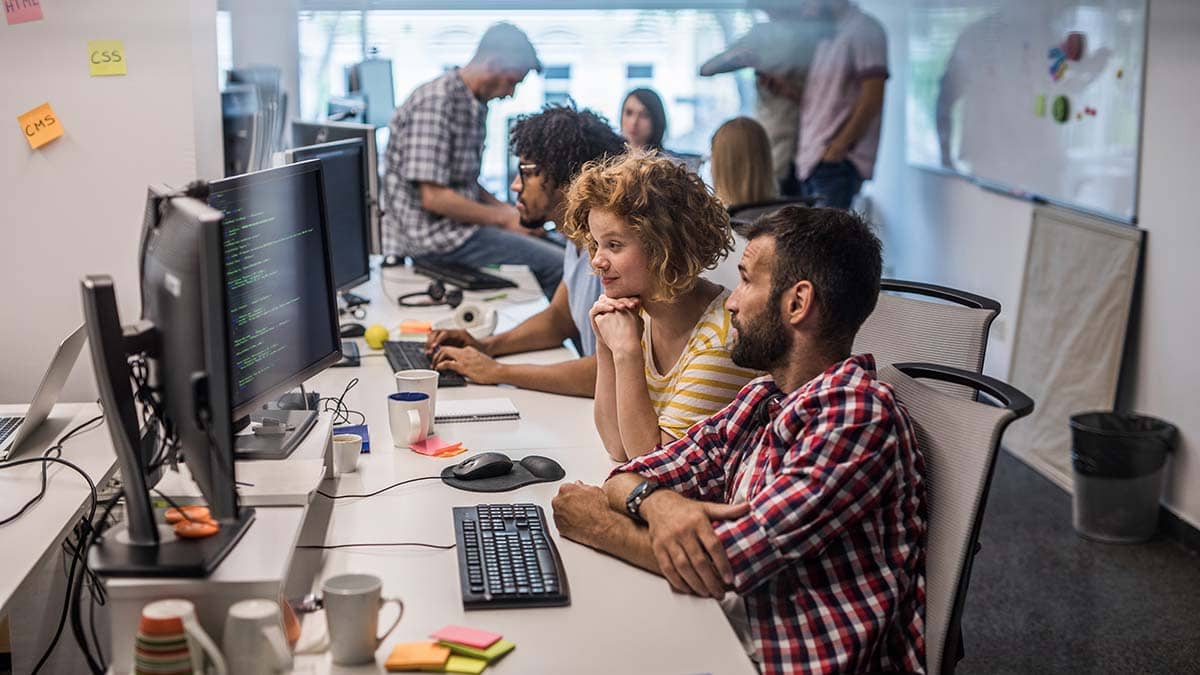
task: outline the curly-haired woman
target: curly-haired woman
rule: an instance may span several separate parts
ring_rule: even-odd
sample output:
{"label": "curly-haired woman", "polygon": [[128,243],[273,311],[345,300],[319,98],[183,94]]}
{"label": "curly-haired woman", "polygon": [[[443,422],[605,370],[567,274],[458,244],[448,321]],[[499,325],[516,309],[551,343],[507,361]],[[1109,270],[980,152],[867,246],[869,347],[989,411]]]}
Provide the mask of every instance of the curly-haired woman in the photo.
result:
{"label": "curly-haired woman", "polygon": [[733,364],[729,356],[734,333],[724,303],[730,291],[699,276],[731,251],[732,239],[727,212],[696,175],[669,158],[638,152],[586,165],[569,189],[563,232],[590,255],[592,266],[605,288],[590,312],[596,336],[597,374],[594,412],[596,425],[608,453],[620,462],[681,436],[691,425],[721,410],[756,373]]}

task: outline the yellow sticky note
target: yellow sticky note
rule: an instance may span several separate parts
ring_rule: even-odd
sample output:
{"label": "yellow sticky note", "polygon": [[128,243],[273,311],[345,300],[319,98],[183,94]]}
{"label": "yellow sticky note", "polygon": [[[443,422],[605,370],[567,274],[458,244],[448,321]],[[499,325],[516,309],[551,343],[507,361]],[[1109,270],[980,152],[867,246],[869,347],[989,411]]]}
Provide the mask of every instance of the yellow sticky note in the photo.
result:
{"label": "yellow sticky note", "polygon": [[469,675],[479,675],[488,665],[487,661],[470,657],[457,655],[451,655],[446,662],[444,668],[444,672],[451,673],[459,673]]}
{"label": "yellow sticky note", "polygon": [[88,42],[89,63],[91,76],[103,76],[126,75],[127,69],[124,46],[121,40],[93,40]]}
{"label": "yellow sticky note", "polygon": [[63,127],[48,102],[37,107],[19,116],[18,121],[27,140],[32,148],[36,149],[58,138],[63,135]]}

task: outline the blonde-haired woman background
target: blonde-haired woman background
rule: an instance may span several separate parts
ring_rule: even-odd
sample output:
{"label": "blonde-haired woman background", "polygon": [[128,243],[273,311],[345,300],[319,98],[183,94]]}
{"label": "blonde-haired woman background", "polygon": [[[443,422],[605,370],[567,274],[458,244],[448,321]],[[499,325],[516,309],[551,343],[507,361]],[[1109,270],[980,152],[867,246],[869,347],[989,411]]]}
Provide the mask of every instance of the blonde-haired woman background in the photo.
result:
{"label": "blonde-haired woman background", "polygon": [[590,312],[596,336],[597,375],[594,412],[596,427],[611,458],[622,462],[681,436],[689,427],[724,408],[756,373],[733,364],[730,355],[734,336],[729,313],[724,306],[730,291],[699,276],[728,254],[732,243],[728,213],[695,173],[671,159],[655,154],[635,152],[586,166],[570,187],[563,227],[565,234],[590,255],[593,269],[600,276],[604,291]]}
{"label": "blonde-haired woman background", "polygon": [[713,135],[711,145],[711,172],[716,195],[727,208],[772,200],[778,196],[769,140],[765,129],[756,121],[747,117],[739,117],[730,120],[721,125]]}

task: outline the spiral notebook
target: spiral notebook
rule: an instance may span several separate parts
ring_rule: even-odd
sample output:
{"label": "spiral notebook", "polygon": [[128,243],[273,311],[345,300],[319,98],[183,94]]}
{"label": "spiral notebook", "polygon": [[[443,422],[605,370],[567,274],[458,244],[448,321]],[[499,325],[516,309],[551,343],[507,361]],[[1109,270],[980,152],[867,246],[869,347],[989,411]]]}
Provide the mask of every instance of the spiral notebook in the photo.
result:
{"label": "spiral notebook", "polygon": [[515,420],[520,419],[520,413],[509,398],[488,398],[482,399],[438,401],[435,417],[435,424],[469,422]]}

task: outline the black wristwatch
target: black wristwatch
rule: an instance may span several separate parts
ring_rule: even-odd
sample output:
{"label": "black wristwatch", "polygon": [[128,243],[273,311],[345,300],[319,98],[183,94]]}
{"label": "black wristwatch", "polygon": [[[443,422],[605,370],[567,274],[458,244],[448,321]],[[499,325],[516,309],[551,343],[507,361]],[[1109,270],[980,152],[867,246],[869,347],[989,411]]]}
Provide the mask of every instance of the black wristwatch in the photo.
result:
{"label": "black wristwatch", "polygon": [[646,498],[661,486],[653,480],[645,479],[632,490],[627,497],[625,503],[628,514],[636,521],[643,523],[647,522],[640,514],[640,508]]}

